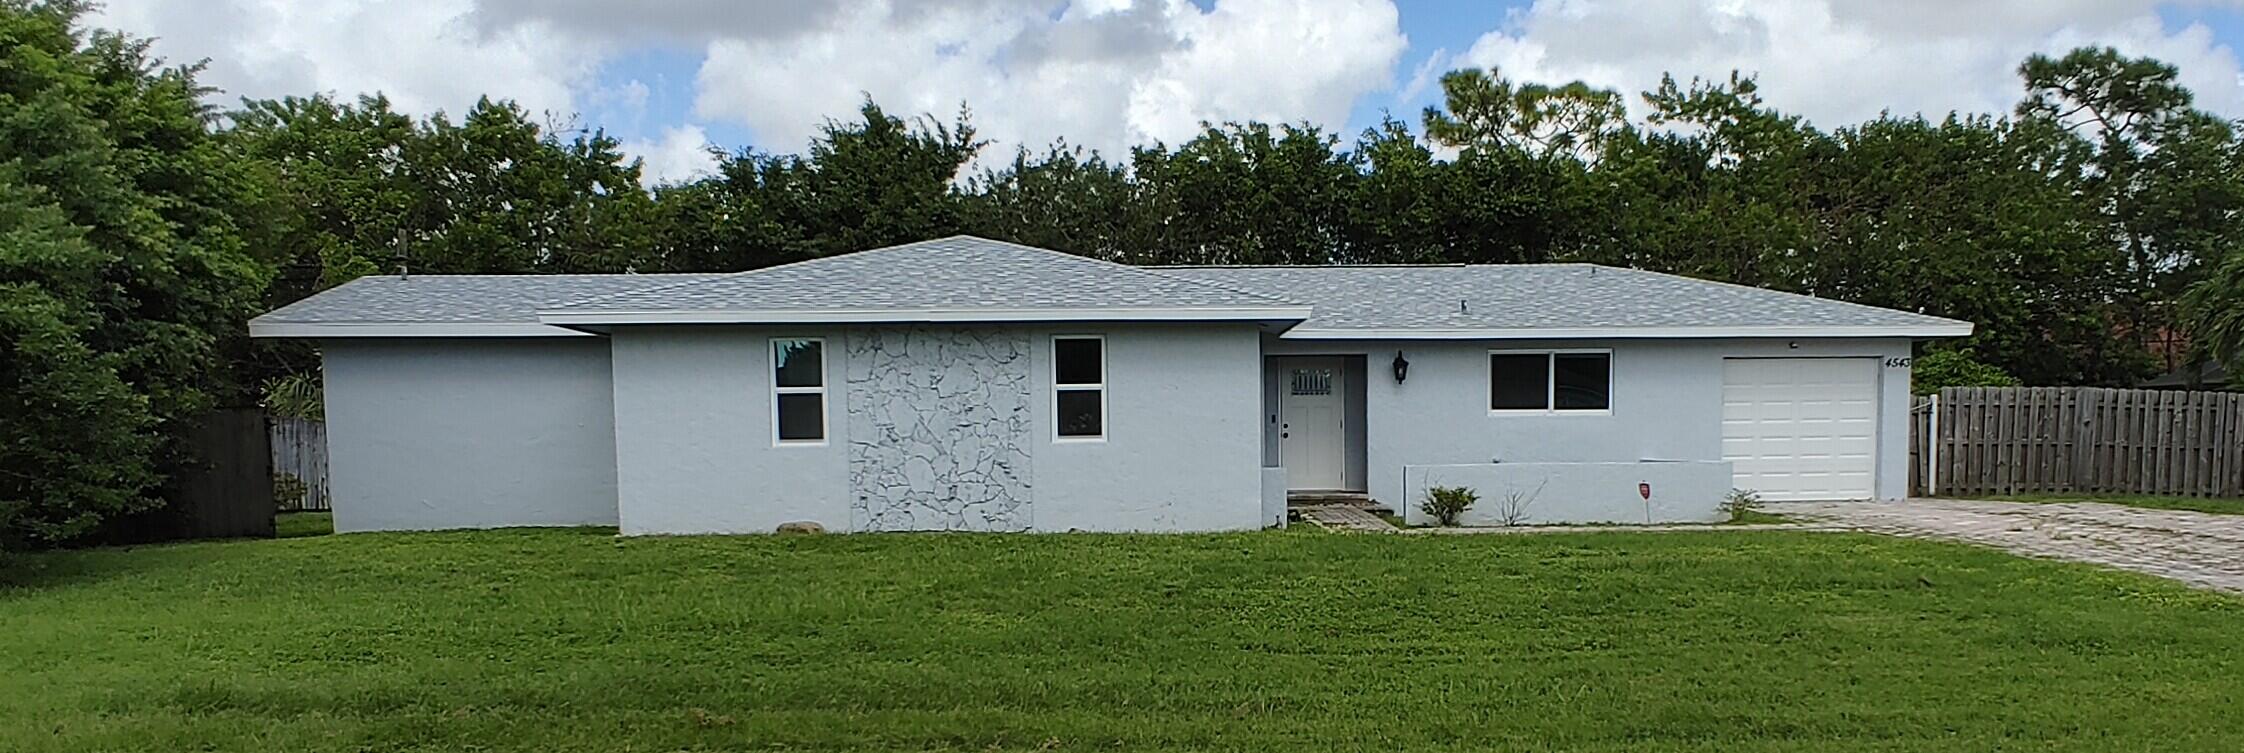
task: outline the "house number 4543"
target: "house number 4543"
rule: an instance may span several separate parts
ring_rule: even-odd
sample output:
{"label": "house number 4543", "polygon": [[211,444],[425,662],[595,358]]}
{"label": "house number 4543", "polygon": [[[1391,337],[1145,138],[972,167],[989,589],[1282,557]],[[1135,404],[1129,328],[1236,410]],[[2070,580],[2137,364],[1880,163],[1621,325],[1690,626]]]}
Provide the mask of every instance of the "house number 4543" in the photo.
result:
{"label": "house number 4543", "polygon": [[1890,368],[1910,368],[1913,363],[1913,358],[1909,357],[1891,357],[1884,360],[1884,366]]}

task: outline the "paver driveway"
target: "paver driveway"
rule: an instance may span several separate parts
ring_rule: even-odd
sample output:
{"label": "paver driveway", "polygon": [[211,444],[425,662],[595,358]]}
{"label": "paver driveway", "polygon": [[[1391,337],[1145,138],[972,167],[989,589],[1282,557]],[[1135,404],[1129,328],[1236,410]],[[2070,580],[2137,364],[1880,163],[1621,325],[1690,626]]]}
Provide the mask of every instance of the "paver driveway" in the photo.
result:
{"label": "paver driveway", "polygon": [[1904,502],[1783,503],[1768,506],[1774,512],[1805,520],[1894,535],[1951,539],[1989,545],[2020,554],[2078,561],[2138,571],[2216,590],[2244,593],[2244,516],[2144,509],[2097,503],[2046,504],[1913,498]]}

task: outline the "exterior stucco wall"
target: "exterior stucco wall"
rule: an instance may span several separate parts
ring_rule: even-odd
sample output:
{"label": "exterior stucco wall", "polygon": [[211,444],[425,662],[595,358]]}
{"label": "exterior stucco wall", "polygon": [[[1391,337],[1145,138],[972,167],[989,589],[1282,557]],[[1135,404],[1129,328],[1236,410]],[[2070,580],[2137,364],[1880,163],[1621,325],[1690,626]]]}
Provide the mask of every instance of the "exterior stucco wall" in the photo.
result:
{"label": "exterior stucco wall", "polygon": [[[1410,362],[1407,380],[1398,384],[1388,369],[1371,369],[1365,382],[1368,485],[1371,496],[1400,510],[1416,506],[1403,481],[1403,466],[1544,462],[1630,462],[1642,460],[1721,461],[1722,367],[1725,357],[1865,357],[1883,360],[1910,356],[1910,342],[1904,339],[1513,340],[1501,341],[1306,341],[1265,338],[1268,355],[1364,355],[1370,364],[1387,364],[1401,350]],[[1491,415],[1488,411],[1487,353],[1493,349],[1542,349],[1546,348],[1601,348],[1613,350],[1612,409],[1609,414]],[[1875,488],[1880,499],[1906,496],[1909,378],[1907,366],[1880,366]]]}
{"label": "exterior stucco wall", "polygon": [[[610,337],[614,354],[616,458],[619,486],[620,530],[626,534],[671,533],[768,533],[784,522],[815,521],[834,531],[849,528],[848,423],[840,413],[844,332],[838,328],[622,327]],[[776,445],[772,417],[770,337],[823,337],[825,341],[827,441],[814,445]]]}
{"label": "exterior stucco wall", "polygon": [[517,526],[614,524],[617,520],[617,491],[607,342],[596,338],[335,340],[322,343],[334,526],[340,532]]}
{"label": "exterior stucco wall", "polygon": [[[1255,326],[1242,324],[1124,325],[1086,324],[1032,329],[1037,406],[1034,529],[1046,531],[1194,531],[1261,528],[1260,336]],[[1104,334],[1107,346],[1107,438],[1102,442],[1053,442],[1050,336],[1056,334]]]}
{"label": "exterior stucco wall", "polygon": [[[612,335],[621,528],[626,533],[768,532],[782,522],[808,520],[838,531],[909,528],[1063,531],[1177,531],[1257,528],[1263,524],[1260,460],[1260,335],[1252,325],[1135,325],[1089,323],[1065,326],[1017,326],[933,327],[770,328],[766,327],[620,328]],[[936,483],[973,464],[915,462],[894,456],[893,443],[859,434],[922,421],[980,423],[1004,417],[947,409],[932,387],[921,403],[897,390],[953,379],[980,382],[993,367],[1009,375],[1011,366],[949,356],[937,344],[1001,342],[1026,343],[1029,427],[1020,440],[1009,430],[967,444],[1004,454],[1022,450],[1007,466],[1026,465],[1025,483],[1005,482],[1005,493],[1026,495],[1027,503],[994,519],[1002,525],[964,525],[950,515],[867,516],[866,509],[891,509],[891,499],[860,501],[865,479],[883,476],[873,467],[907,469],[906,487]],[[769,337],[825,337],[828,440],[819,446],[774,446],[771,436]],[[1100,441],[1056,441],[1053,426],[1051,336],[1103,334],[1106,346],[1106,437]],[[898,491],[895,499],[930,501],[929,488]],[[850,344],[877,340],[897,343],[878,352]],[[875,371],[906,376],[901,382],[876,384]],[[914,332],[927,344],[913,347],[896,338]],[[878,397],[851,391],[878,388]]]}
{"label": "exterior stucco wall", "polygon": [[[1731,487],[1733,469],[1731,463],[1706,461],[1662,462],[1613,463],[1521,463],[1406,466],[1403,475],[1407,499],[1422,499],[1427,489],[1436,486],[1465,486],[1478,492],[1480,501],[1459,517],[1460,525],[1475,526],[1592,523],[1645,524],[1718,522],[1726,518],[1720,507]],[[1414,504],[1400,510],[1406,521],[1418,526],[1437,522]],[[1641,493],[1639,484],[1652,491],[1648,498]]]}

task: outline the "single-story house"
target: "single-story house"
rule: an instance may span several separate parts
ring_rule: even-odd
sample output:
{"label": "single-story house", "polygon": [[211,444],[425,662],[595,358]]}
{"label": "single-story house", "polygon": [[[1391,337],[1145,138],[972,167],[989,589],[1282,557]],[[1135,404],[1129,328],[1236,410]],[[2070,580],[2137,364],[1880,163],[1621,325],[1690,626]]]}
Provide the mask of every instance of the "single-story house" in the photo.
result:
{"label": "single-story house", "polygon": [[829,530],[1206,531],[1282,525],[1288,494],[1358,495],[1422,521],[1416,503],[1430,486],[1470,486],[1482,496],[1467,522],[1711,520],[1733,486],[1773,500],[1895,498],[1905,495],[1912,341],[1969,334],[1967,322],[1741,286],[1592,264],[1141,268],[975,237],[950,237],[726,275],[368,276],[254,319],[253,336],[314,339],[322,352],[335,525],[340,531],[577,524],[618,525],[625,534],[768,532],[786,522],[815,521]]}

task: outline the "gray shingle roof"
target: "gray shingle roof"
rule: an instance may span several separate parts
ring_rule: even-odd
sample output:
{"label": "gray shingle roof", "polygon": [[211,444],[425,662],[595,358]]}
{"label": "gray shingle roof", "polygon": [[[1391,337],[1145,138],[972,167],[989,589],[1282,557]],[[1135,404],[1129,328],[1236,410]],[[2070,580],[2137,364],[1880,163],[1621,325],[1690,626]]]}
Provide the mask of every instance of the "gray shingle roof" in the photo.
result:
{"label": "gray shingle roof", "polygon": [[1013,311],[1057,310],[1082,311],[1145,309],[1244,309],[1295,306],[1289,302],[1165,273],[1016,244],[959,236],[827,257],[720,277],[632,291],[551,307],[547,313],[580,316],[609,312],[693,312],[912,311],[994,309]]}
{"label": "gray shingle roof", "polygon": [[1675,328],[1955,328],[1968,323],[1897,310],[1658,273],[1585,264],[1280,267],[1163,267],[1171,274],[1309,302],[1315,313],[1298,330],[1493,330]]}
{"label": "gray shingle roof", "polygon": [[611,274],[607,275],[452,275],[372,276],[360,278],[257,317],[256,323],[351,324],[384,323],[476,323],[535,324],[537,310],[565,303],[630,291],[716,277],[711,274]]}
{"label": "gray shingle roof", "polygon": [[1968,323],[1914,313],[1649,272],[1581,264],[1466,266],[1224,267],[1137,268],[1014,244],[961,236],[885,248],[733,274],[625,275],[379,276],[355,280],[252,320],[252,334],[263,336],[403,336],[583,334],[556,326],[657,321],[882,321],[1122,319],[1158,318],[1302,321],[1286,337],[1704,336],[1745,329],[1771,335],[1807,329],[1842,335],[1934,336],[1969,333]]}

